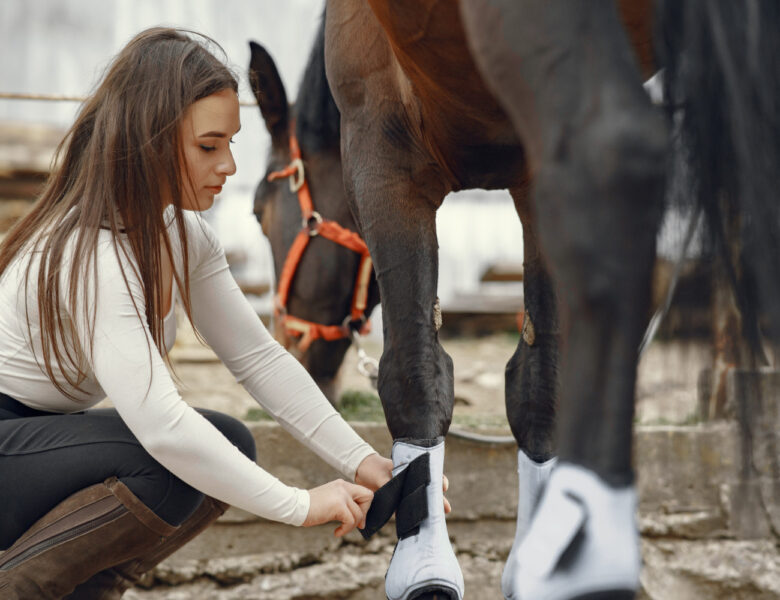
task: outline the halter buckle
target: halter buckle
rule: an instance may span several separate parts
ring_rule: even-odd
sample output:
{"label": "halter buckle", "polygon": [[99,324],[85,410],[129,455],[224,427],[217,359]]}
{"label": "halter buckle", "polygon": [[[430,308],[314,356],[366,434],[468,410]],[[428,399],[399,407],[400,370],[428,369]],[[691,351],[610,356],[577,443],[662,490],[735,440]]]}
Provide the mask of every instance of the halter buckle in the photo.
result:
{"label": "halter buckle", "polygon": [[295,169],[294,173],[288,178],[290,191],[296,194],[303,185],[305,181],[305,175],[304,166],[301,158],[294,158],[288,166]]}
{"label": "halter buckle", "polygon": [[302,223],[302,228],[308,231],[309,237],[316,237],[319,233],[319,228],[323,221],[323,219],[317,211],[313,211],[308,217],[304,216]]}

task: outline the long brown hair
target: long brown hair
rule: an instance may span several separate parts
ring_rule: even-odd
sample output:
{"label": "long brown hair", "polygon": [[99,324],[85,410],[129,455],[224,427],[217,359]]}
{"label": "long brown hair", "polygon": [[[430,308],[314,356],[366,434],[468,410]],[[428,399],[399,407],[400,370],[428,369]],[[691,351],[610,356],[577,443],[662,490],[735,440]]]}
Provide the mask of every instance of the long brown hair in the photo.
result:
{"label": "long brown hair", "polygon": [[[71,399],[86,377],[85,352],[92,356],[92,347],[81,349],[65,335],[68,328],[60,309],[60,300],[66,292],[71,307],[79,306],[79,318],[88,324],[89,340],[93,339],[96,309],[77,299],[97,298],[97,245],[100,228],[109,229],[120,266],[127,263],[143,286],[146,316],[154,343],[162,349],[164,293],[162,275],[162,250],[174,257],[163,210],[170,202],[183,255],[183,273],[173,272],[187,316],[191,319],[188,267],[188,246],[181,206],[183,186],[191,185],[180,142],[179,125],[186,111],[196,101],[224,89],[238,90],[236,76],[208,50],[210,45],[220,48],[212,39],[194,32],[167,28],[151,28],[135,36],[114,59],[94,93],[85,101],[72,127],[56,151],[53,169],[43,192],[29,214],[14,226],[0,245],[0,275],[22,250],[35,252],[40,261],[37,282],[39,324],[43,343],[43,367],[54,386]],[[55,376],[54,363],[72,389],[64,389]],[[60,275],[70,269],[66,291],[61,289]],[[25,292],[30,280],[32,260],[25,271]],[[130,291],[127,272],[121,267],[125,284]],[[95,286],[92,294],[87,288],[90,281]],[[62,264],[71,256],[72,265]],[[117,243],[121,235],[128,243]]]}

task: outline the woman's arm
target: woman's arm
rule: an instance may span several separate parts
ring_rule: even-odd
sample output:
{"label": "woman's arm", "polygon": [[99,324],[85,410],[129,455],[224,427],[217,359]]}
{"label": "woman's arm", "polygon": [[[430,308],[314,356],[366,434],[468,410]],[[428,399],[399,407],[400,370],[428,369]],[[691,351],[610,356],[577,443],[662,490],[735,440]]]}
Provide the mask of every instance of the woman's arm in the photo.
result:
{"label": "woman's arm", "polygon": [[[211,496],[260,516],[296,525],[303,524],[309,512],[310,497],[307,491],[285,485],[246,457],[211,424],[182,400],[152,339],[146,321],[142,288],[128,263],[124,269],[130,285],[129,291],[120,272],[119,261],[109,243],[100,243],[98,251],[98,280],[97,297],[90,291],[87,296],[88,306],[96,306],[93,348],[90,364],[98,381],[124,421],[145,449],[166,468],[190,485]],[[66,306],[82,348],[89,349],[88,330],[81,307]]]}
{"label": "woman's arm", "polygon": [[[216,353],[257,402],[293,435],[351,481],[355,480],[358,467],[375,451],[363,441],[333,408],[301,364],[273,339],[246,299],[230,273],[223,251],[210,227],[199,219],[193,225],[189,238],[192,247],[191,258],[194,262],[190,284],[194,325]],[[367,472],[364,481],[383,479]],[[374,470],[373,460],[364,465]]]}

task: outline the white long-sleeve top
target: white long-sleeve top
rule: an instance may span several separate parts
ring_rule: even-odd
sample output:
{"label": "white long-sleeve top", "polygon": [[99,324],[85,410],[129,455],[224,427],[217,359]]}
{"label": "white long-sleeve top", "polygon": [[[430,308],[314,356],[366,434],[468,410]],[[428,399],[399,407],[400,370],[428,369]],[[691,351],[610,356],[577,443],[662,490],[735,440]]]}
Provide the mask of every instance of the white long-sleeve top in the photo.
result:
{"label": "white long-sleeve top", "polygon": [[[88,306],[96,308],[92,356],[87,351],[88,374],[75,401],[59,392],[42,369],[42,347],[36,298],[37,263],[31,253],[18,257],[0,278],[0,391],[35,409],[64,413],[82,411],[108,396],[123,420],[151,456],[181,479],[206,494],[262,517],[296,525],[302,524],[309,511],[309,493],[284,484],[241,453],[228,439],[181,398],[148,329],[142,286],[127,258],[116,256],[109,231],[101,230],[97,251],[98,273],[97,299],[89,291]],[[351,481],[361,461],[374,452],[335,411],[302,366],[272,338],[233,279],[221,247],[212,229],[198,214],[184,210],[188,242],[192,316],[195,327],[250,395],[295,437]],[[88,331],[81,307],[70,306],[65,292],[60,310],[80,347],[89,348]],[[172,299],[171,309],[164,319],[166,353],[174,344],[176,329]],[[175,267],[182,274],[183,259],[174,225],[170,225]],[[24,270],[31,259],[33,268],[25,295]],[[67,290],[68,268],[61,273],[61,290]],[[66,250],[64,265],[75,263],[71,252]],[[130,284],[129,292],[120,271],[120,260]],[[29,313],[31,336],[28,332],[26,309]]]}

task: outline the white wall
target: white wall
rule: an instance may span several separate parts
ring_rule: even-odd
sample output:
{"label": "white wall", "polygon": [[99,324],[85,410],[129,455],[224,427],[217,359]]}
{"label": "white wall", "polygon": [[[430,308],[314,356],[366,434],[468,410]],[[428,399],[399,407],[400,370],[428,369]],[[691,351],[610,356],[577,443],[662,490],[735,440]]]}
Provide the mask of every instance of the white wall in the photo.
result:
{"label": "white wall", "polygon": [[[225,49],[229,61],[242,78],[241,99],[253,100],[245,78],[249,57],[248,40],[253,39],[266,46],[276,61],[290,98],[294,99],[322,10],[323,0],[0,0],[0,91],[84,95],[90,91],[113,56],[135,33],[149,26],[163,24],[190,28],[213,37]],[[508,194],[473,191],[450,197],[437,217],[440,248],[440,293],[443,303],[460,291],[475,291],[480,273],[490,261],[522,261],[522,235]],[[228,250],[244,250],[252,260],[238,276],[257,282],[270,279],[272,270],[266,242],[251,212],[254,188],[265,162],[268,138],[257,108],[243,108],[242,129],[236,138],[237,174],[229,182],[218,203],[208,215]],[[44,122],[67,128],[73,118],[78,105],[71,104],[0,100],[0,121]]]}

